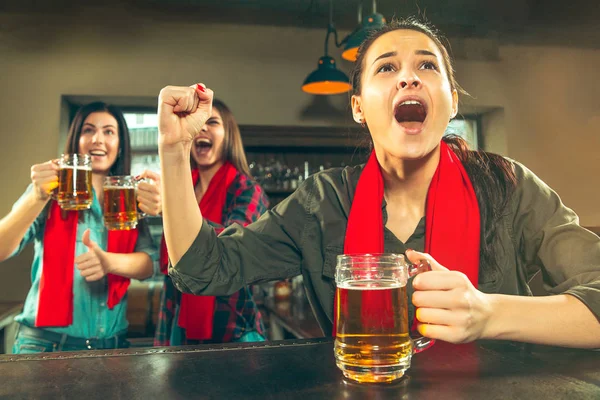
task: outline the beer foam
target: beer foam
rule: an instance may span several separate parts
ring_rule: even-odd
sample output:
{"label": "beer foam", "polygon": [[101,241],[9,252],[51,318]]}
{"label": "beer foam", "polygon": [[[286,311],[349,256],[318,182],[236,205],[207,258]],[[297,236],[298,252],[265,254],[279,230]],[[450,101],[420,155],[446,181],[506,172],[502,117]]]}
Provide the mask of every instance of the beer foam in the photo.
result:
{"label": "beer foam", "polygon": [[61,166],[60,169],[69,169],[76,170],[74,169],[80,170],[89,171],[93,170],[91,166]]}
{"label": "beer foam", "polygon": [[105,185],[104,187],[105,191],[106,189],[111,190],[128,189],[135,189],[135,186],[131,185],[132,186],[121,186],[109,185]]}
{"label": "beer foam", "polygon": [[392,289],[399,288],[406,286],[406,282],[403,282],[395,280],[376,280],[378,281],[370,280],[348,280],[337,286],[340,289],[357,290],[361,291],[366,290],[372,291],[373,290],[388,290]]}

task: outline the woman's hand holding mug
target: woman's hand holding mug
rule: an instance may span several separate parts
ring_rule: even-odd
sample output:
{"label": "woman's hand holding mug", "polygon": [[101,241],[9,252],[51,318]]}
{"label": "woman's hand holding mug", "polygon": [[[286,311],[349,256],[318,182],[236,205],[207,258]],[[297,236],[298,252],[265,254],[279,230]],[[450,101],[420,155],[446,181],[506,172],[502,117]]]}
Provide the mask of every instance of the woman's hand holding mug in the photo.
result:
{"label": "woman's hand holding mug", "polygon": [[424,336],[453,343],[465,343],[480,339],[489,338],[487,333],[489,325],[493,315],[493,304],[488,295],[476,289],[471,283],[464,273],[452,271],[441,265],[429,254],[409,250],[405,253],[411,262],[416,263],[426,260],[431,266],[432,270],[416,276],[413,282],[414,292],[412,298],[413,305],[417,308],[416,315],[418,322],[418,330]]}
{"label": "woman's hand holding mug", "polygon": [[51,160],[44,163],[36,164],[31,167],[31,179],[37,199],[44,202],[50,198],[54,189],[58,187],[58,172],[59,168],[57,160]]}
{"label": "woman's hand holding mug", "polygon": [[146,215],[157,216],[162,213],[162,205],[161,186],[160,175],[155,172],[146,169],[144,172],[135,178],[141,181],[137,184],[137,200],[139,209]]}

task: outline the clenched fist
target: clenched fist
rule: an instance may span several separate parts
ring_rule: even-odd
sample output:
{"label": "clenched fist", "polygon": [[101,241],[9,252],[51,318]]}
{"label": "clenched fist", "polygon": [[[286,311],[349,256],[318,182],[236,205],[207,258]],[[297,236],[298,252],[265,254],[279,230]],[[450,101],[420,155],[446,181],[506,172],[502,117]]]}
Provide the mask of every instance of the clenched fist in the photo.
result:
{"label": "clenched fist", "polygon": [[159,95],[158,108],[159,146],[164,149],[182,144],[191,144],[194,139],[200,132],[205,123],[211,115],[212,109],[213,92],[202,84],[196,84],[190,87],[168,86],[162,89]]}

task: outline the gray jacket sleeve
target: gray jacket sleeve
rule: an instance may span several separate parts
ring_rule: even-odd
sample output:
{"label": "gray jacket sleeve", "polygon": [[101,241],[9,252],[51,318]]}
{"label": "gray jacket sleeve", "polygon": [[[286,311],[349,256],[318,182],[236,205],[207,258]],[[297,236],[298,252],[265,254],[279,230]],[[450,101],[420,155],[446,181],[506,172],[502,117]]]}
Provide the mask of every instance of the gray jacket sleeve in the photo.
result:
{"label": "gray jacket sleeve", "polygon": [[514,198],[513,207],[516,207],[514,226],[516,238],[520,239],[518,246],[526,266],[541,266],[545,289],[552,294],[566,293],[574,296],[583,302],[596,316],[600,318],[600,238],[579,225],[579,219],[575,212],[564,205],[558,195],[532,172],[522,165],[514,162],[518,184]]}
{"label": "gray jacket sleeve", "polygon": [[309,217],[307,205],[312,185],[310,178],[290,196],[273,209],[262,215],[259,220],[245,227],[235,224],[228,227],[217,236],[211,226],[205,221],[192,245],[176,265],[169,265],[169,274],[178,290],[199,295],[229,295],[249,284],[289,278],[301,274],[302,256],[301,251],[304,239],[304,227]]}

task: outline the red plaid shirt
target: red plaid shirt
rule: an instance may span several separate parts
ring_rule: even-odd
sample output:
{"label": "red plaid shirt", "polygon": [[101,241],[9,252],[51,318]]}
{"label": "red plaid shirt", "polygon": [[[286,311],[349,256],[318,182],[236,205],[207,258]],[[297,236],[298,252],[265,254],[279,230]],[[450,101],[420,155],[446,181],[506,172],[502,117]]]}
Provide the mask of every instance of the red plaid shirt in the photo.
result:
{"label": "red plaid shirt", "polygon": [[[224,343],[237,340],[245,333],[253,330],[264,336],[264,327],[262,317],[253,299],[250,287],[245,287],[232,295],[216,297],[212,339],[210,343]],[[247,225],[257,220],[268,208],[268,200],[262,188],[248,177],[238,172],[235,179],[228,189],[223,215],[225,219],[223,226],[207,221],[214,227],[217,234],[221,232],[225,227],[235,223],[242,225]],[[175,288],[170,279],[166,277],[162,295],[158,320],[154,342],[154,346],[167,346],[173,344],[196,344],[202,341],[185,339],[184,332],[177,332],[177,337],[181,337],[181,343],[174,336],[174,330],[184,330],[177,325],[177,320],[181,293]]]}

